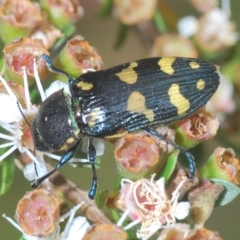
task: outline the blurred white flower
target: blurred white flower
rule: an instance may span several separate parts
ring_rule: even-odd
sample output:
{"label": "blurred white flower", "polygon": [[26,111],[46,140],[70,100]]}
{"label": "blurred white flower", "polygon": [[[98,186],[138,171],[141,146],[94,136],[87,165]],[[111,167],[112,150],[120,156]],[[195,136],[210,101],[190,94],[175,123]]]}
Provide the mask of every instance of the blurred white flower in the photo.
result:
{"label": "blurred white flower", "polygon": [[232,84],[230,80],[228,78],[224,77],[220,79],[220,83],[218,88],[216,92],[207,104],[206,106],[206,110],[210,112],[214,116],[218,116],[220,120],[223,120],[226,114],[232,113],[235,109],[236,108],[236,104],[233,99],[233,93],[234,89]]}
{"label": "blurred white flower", "polygon": [[184,37],[189,37],[193,36],[197,32],[198,20],[196,17],[192,16],[187,16],[182,18],[178,21],[177,26],[178,30],[180,35]]}

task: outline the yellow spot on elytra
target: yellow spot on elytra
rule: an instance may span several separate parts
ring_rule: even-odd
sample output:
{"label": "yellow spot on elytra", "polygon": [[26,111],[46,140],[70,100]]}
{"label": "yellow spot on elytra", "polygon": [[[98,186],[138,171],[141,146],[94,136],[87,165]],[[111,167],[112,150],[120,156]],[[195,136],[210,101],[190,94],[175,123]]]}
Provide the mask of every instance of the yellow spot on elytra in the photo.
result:
{"label": "yellow spot on elytra", "polygon": [[170,102],[176,107],[178,111],[178,115],[182,115],[183,114],[189,109],[190,105],[190,103],[188,99],[187,99],[180,93],[179,86],[178,84],[172,84],[168,91],[169,96],[170,98]]}
{"label": "yellow spot on elytra", "polygon": [[94,127],[96,125],[97,121],[97,120],[101,118],[102,112],[100,109],[101,108],[95,108],[90,112],[89,117],[88,123],[89,127]]}
{"label": "yellow spot on elytra", "polygon": [[202,90],[205,88],[205,81],[203,79],[199,79],[197,82],[197,89]]}
{"label": "yellow spot on elytra", "polygon": [[129,84],[133,84],[137,82],[138,77],[137,73],[133,68],[138,66],[138,63],[136,62],[131,62],[129,67],[128,67],[124,69],[120,72],[116,74],[119,78],[120,80]]}
{"label": "yellow spot on elytra", "polygon": [[86,82],[82,81],[78,83],[77,86],[78,87],[85,91],[91,90],[93,88],[93,84],[91,83]]}
{"label": "yellow spot on elytra", "polygon": [[196,62],[193,61],[189,63],[190,67],[193,69],[197,69],[201,66]]}
{"label": "yellow spot on elytra", "polygon": [[127,101],[127,109],[125,110],[139,113],[145,115],[147,119],[151,122],[154,120],[154,114],[153,110],[149,109],[146,108],[145,102],[145,97],[140,93],[136,91],[132,93],[131,94]]}
{"label": "yellow spot on elytra", "polygon": [[175,58],[173,57],[163,57],[165,58],[161,58],[158,63],[158,66],[159,64],[161,70],[166,73],[170,75],[172,75],[174,73],[174,69],[173,69],[172,65],[175,60]]}

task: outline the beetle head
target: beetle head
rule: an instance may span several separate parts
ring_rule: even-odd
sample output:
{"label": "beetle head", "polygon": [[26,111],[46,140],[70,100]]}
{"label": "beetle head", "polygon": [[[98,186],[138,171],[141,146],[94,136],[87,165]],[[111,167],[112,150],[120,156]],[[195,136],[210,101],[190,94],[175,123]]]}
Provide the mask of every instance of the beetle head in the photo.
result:
{"label": "beetle head", "polygon": [[63,89],[54,93],[47,98],[41,105],[39,109],[38,113],[36,117],[31,124],[32,133],[35,149],[41,151],[45,151],[66,150],[75,145],[78,139],[79,139],[80,131],[77,126],[74,114],[71,107],[71,101],[70,96],[64,93]]}

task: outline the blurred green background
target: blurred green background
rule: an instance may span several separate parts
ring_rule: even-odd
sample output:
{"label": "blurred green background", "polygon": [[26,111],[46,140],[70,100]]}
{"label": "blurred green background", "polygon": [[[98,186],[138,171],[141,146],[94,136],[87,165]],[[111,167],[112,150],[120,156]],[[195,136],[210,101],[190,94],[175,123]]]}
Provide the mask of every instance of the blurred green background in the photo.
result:
{"label": "blurred green background", "polygon": [[[132,29],[122,47],[118,50],[113,50],[113,45],[116,38],[118,27],[118,21],[111,18],[101,18],[97,17],[97,12],[99,8],[99,2],[95,0],[80,0],[85,12],[84,18],[79,21],[78,25],[77,33],[83,36],[93,46],[97,48],[104,62],[104,69],[118,64],[136,59],[143,58],[147,55],[147,50],[139,38],[137,33]],[[240,240],[240,196],[235,201],[225,207],[215,208],[213,214],[206,223],[206,227],[214,231],[218,231],[223,239],[230,240]],[[18,201],[27,191],[31,190],[30,183],[23,177],[22,173],[17,169],[13,186],[6,195],[0,198],[0,215],[4,213],[13,218],[16,205]],[[110,143],[108,144],[105,156],[101,158],[101,168],[98,172],[100,189],[111,189],[113,182],[111,178],[116,176],[117,172],[112,153],[113,149]],[[91,170],[85,169],[77,169],[69,166],[65,166],[59,171],[83,188],[88,189],[91,183]],[[0,240],[12,240],[19,239],[20,235],[19,231],[9,224],[4,218],[0,217]],[[165,0],[174,7],[179,16],[182,16],[196,13],[187,0]],[[240,27],[240,17],[239,13],[240,7],[240,1],[232,0],[232,18]],[[215,147],[220,144],[216,142],[210,148],[206,150],[206,156],[210,155]],[[239,138],[236,144],[240,144]],[[196,160],[199,159],[195,155]],[[239,154],[237,157],[240,158]]]}

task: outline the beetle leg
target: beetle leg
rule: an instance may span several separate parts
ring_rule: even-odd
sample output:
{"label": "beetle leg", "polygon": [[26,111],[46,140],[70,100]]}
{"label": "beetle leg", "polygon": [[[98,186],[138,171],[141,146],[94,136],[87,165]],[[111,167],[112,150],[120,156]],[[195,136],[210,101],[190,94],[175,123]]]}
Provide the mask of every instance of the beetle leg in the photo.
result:
{"label": "beetle leg", "polygon": [[37,188],[41,183],[55,172],[62,166],[65,164],[72,158],[76,151],[78,147],[81,142],[82,138],[80,138],[78,142],[72,147],[67,151],[64,154],[59,161],[59,162],[55,168],[54,169],[43,176],[39,178],[31,185],[33,188]]}
{"label": "beetle leg", "polygon": [[149,128],[145,128],[142,130],[144,130],[148,133],[152,135],[156,136],[167,143],[168,144],[170,144],[176,148],[180,150],[181,153],[185,154],[186,157],[188,161],[189,169],[189,176],[191,181],[193,181],[195,174],[196,170],[195,161],[194,163],[194,158],[190,152],[186,149],[167,139],[163,136],[157,132],[153,129]]}
{"label": "beetle leg", "polygon": [[96,152],[92,142],[93,142],[93,138],[91,137],[89,137],[88,140],[88,151],[87,149],[88,154],[88,158],[92,167],[92,171],[93,175],[92,180],[92,185],[89,191],[89,193],[88,195],[90,199],[94,199],[95,193],[96,195],[97,185],[97,178],[95,166],[95,162]]}

